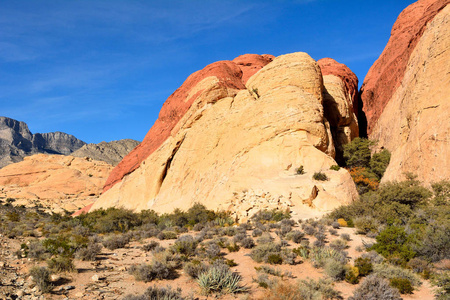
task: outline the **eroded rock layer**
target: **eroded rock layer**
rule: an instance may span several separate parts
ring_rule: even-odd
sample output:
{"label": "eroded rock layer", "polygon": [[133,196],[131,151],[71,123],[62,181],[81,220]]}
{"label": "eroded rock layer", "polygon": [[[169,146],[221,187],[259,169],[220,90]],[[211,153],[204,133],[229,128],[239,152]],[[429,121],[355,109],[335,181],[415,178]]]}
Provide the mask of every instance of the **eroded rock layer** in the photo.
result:
{"label": "eroded rock layer", "polygon": [[[404,57],[406,66],[402,74],[400,83],[389,98],[384,98],[387,102],[375,123],[372,118],[370,138],[379,141],[379,146],[387,148],[392,152],[391,161],[382,181],[403,179],[405,172],[411,172],[417,175],[418,179],[428,184],[432,182],[450,178],[450,103],[449,99],[450,87],[450,4],[443,9],[437,11],[434,17],[420,30],[421,34],[415,38],[415,46],[408,57]],[[444,1],[420,1],[405,10],[400,16],[398,22],[403,23],[402,18],[419,9],[427,12],[432,8],[436,9],[441,7]],[[372,79],[367,77],[368,85],[373,85]],[[423,22],[423,17],[419,16],[417,22]],[[401,26],[396,24],[393,33]],[[384,77],[383,82],[389,79]],[[378,113],[376,109],[374,114]]]}
{"label": "eroded rock layer", "polygon": [[79,149],[70,154],[71,156],[80,157],[86,157],[90,158],[94,160],[104,161],[111,165],[115,166],[132,150],[140,143],[136,140],[128,139],[123,139],[115,141],[107,142],[101,142],[97,144],[90,143],[85,145]]}
{"label": "eroded rock layer", "polygon": [[[324,83],[319,65],[307,53],[294,53],[274,58],[248,55],[252,63],[245,63],[245,56],[234,60],[215,63],[191,75],[186,81],[167,101],[160,114],[160,118],[150,130],[144,141],[118,165],[108,180],[103,194],[91,209],[119,206],[136,210],[153,209],[159,212],[171,212],[175,208],[188,209],[194,202],[200,202],[212,209],[236,209],[238,218],[248,217],[252,210],[277,205],[287,206],[298,215],[310,216],[349,202],[358,197],[355,187],[347,170],[333,171],[329,168],[336,163],[332,157],[335,151],[329,122],[324,117]],[[338,75],[331,81],[330,91],[339,86],[347,91],[332,93],[338,101],[348,101],[341,110],[332,114],[336,120],[352,118],[352,94]],[[326,181],[317,181],[312,178],[314,173],[321,171],[330,178]],[[305,174],[297,174],[296,168],[304,167]],[[336,122],[344,126],[348,121]],[[245,79],[249,72],[254,74]]]}
{"label": "eroded rock layer", "polygon": [[25,157],[23,161],[6,166],[0,170],[0,198],[4,199],[9,198],[16,199],[15,205],[24,205],[29,206],[40,205],[50,208],[51,211],[60,212],[64,209],[69,211],[73,211],[85,206],[92,202],[100,195],[103,186],[109,173],[113,167],[105,162],[88,159],[69,156],[57,155],[38,154]]}

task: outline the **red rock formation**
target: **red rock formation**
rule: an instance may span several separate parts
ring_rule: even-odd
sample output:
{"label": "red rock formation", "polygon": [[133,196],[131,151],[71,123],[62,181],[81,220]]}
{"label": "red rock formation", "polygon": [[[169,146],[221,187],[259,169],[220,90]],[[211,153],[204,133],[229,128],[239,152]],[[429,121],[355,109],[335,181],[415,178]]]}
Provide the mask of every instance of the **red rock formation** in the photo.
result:
{"label": "red rock formation", "polygon": [[366,115],[368,126],[367,131],[369,135],[385,107],[400,84],[403,78],[409,58],[421,37],[426,27],[426,24],[433,19],[435,15],[450,3],[450,0],[421,0],[409,6],[400,14],[391,31],[391,36],[387,45],[378,59],[370,69],[365,79],[361,89],[361,97],[363,104],[363,109]]}
{"label": "red rock formation", "polygon": [[191,90],[206,77],[215,76],[219,81],[219,85],[225,88],[240,89],[245,89],[245,81],[273,59],[273,56],[267,55],[254,55],[250,54],[240,56],[233,61],[221,61],[210,64],[203,69],[192,74],[188,77],[181,87],[176,90],[165,102],[155,123],[149,131],[141,144],[131,151],[113,170],[109,176],[104,187],[103,192],[105,192],[117,183],[121,181],[124,176],[134,171],[140,164],[144,160],[152,153],[171,135],[177,133],[172,131],[178,122],[186,113],[194,101],[203,91],[197,91],[194,95],[190,95]]}
{"label": "red rock formation", "polygon": [[248,79],[266,65],[272,61],[275,57],[272,55],[266,55],[247,54],[236,57],[233,61],[239,66],[243,73],[242,80],[245,85]]}
{"label": "red rock formation", "polygon": [[334,75],[340,78],[344,83],[352,98],[353,111],[356,115],[357,113],[358,79],[357,76],[344,64],[339,63],[331,58],[323,58],[318,61],[319,66],[321,70],[323,76],[328,75]]}

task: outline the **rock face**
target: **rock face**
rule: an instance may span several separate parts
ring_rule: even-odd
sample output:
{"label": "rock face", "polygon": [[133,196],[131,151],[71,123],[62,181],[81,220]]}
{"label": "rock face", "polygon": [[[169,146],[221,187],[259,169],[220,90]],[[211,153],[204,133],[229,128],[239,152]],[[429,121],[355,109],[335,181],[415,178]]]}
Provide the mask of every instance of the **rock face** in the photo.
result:
{"label": "rock face", "polygon": [[[329,122],[324,118],[324,88],[321,70],[317,62],[305,53],[295,53],[278,57],[263,67],[271,58],[248,55],[252,62],[246,63],[244,56],[231,61],[223,61],[212,64],[190,76],[186,81],[165,103],[157,120],[142,143],[129,154],[111,173],[102,196],[94,203],[91,210],[113,206],[129,208],[134,210],[153,209],[159,212],[169,212],[176,208],[186,209],[196,202],[204,203],[209,209],[238,209],[238,218],[248,217],[251,213],[264,207],[289,207],[293,212],[303,216],[310,216],[349,202],[358,197],[355,187],[347,170],[333,171],[329,167],[337,163],[333,160],[334,146]],[[342,111],[331,113],[337,119],[348,115],[352,105],[348,102]],[[313,173],[323,171],[331,179],[327,181],[312,180]],[[335,93],[350,101],[351,92]],[[337,77],[335,84],[347,89],[344,81]],[[297,174],[296,167],[304,166],[305,174]],[[254,73],[246,82],[248,72]]]}
{"label": "rock face", "polygon": [[[255,73],[272,58],[269,54],[257,59],[253,55],[249,64],[244,63],[238,56],[239,65],[233,62],[227,61],[220,61],[209,65],[203,69],[190,75],[180,88],[179,88],[167,99],[162,108],[157,120],[146,136],[141,144],[136,147],[133,151],[122,160],[109,176],[103,191],[106,191],[114,185],[122,180],[124,176],[134,171],[145,159],[162,145],[171,135],[175,135],[179,129],[177,125],[193,105],[197,105],[197,109],[208,104],[212,104],[218,100],[228,96],[234,96],[238,90],[245,88],[245,83],[242,78],[244,74],[242,70],[243,68],[247,77]],[[194,104],[194,100],[202,99]],[[194,107],[191,111],[196,111]]]}
{"label": "rock face", "polygon": [[113,167],[104,162],[69,156],[58,155],[36,154],[37,155],[27,156],[20,162],[8,165],[0,170],[0,198],[12,198],[16,199],[15,205],[19,205],[23,204],[27,206],[41,205],[51,208],[52,211],[60,211],[63,209],[73,211],[85,206],[95,200],[101,192],[104,184],[109,173]]}
{"label": "rock face", "polygon": [[411,172],[418,175],[418,179],[426,183],[450,178],[450,104],[449,100],[450,86],[450,10],[449,1],[427,1],[423,0],[411,5],[401,13],[392,30],[391,38],[383,53],[370,70],[363,84],[361,95],[368,122],[369,138],[379,141],[378,146],[386,148],[392,152],[390,164],[384,176],[383,181],[402,179],[405,172]]}
{"label": "rock face", "polygon": [[61,132],[43,133],[31,134],[26,123],[17,121],[6,117],[0,117],[0,168],[12,163],[20,161],[26,156],[38,153],[61,154],[67,155],[85,145],[85,143],[71,135]]}
{"label": "rock face", "polygon": [[322,72],[324,84],[323,95],[324,116],[329,123],[335,147],[335,159],[340,163],[343,158],[343,146],[359,135],[359,129],[356,115],[357,111],[358,91],[358,79],[354,73],[346,66],[337,62],[330,58],[325,58],[318,61],[319,66]]}
{"label": "rock face", "polygon": [[405,75],[405,72],[412,53],[416,47],[427,27],[427,23],[431,21],[445,6],[449,4],[449,0],[421,0],[409,6],[400,14],[391,31],[391,37],[383,52],[368,72],[361,88],[361,99],[364,106],[363,110],[367,119],[367,130],[370,135],[385,107],[400,86]]}
{"label": "rock face", "polygon": [[108,142],[101,142],[97,144],[87,144],[70,154],[71,156],[78,157],[86,157],[90,158],[94,160],[104,161],[111,165],[115,166],[133,149],[141,142],[135,140],[129,139],[125,139],[121,140]]}

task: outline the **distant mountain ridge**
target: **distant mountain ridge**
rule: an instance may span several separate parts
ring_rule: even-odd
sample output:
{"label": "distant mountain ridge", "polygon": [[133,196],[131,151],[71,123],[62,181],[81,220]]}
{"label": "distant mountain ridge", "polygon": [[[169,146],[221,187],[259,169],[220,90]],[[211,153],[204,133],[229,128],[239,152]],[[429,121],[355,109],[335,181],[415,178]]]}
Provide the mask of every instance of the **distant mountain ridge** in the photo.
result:
{"label": "distant mountain ridge", "polygon": [[6,117],[0,117],[0,168],[12,163],[22,161],[24,157],[37,153],[56,154],[68,155],[69,154],[85,145],[86,143],[72,135],[66,133],[60,132],[40,133],[32,134],[29,129],[26,123]]}
{"label": "distant mountain ridge", "polygon": [[133,149],[141,142],[135,140],[129,139],[123,139],[115,141],[107,142],[101,142],[97,144],[90,143],[83,146],[69,155],[79,157],[88,157],[92,159],[97,160],[104,161],[111,165],[115,166]]}

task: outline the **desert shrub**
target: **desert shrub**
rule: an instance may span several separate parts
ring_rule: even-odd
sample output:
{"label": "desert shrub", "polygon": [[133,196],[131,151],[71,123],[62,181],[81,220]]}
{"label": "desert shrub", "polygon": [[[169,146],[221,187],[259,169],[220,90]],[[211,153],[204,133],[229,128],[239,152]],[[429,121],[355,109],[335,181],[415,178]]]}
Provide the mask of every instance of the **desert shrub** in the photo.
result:
{"label": "desert shrub", "polygon": [[188,224],[192,226],[199,223],[206,223],[215,220],[217,216],[215,212],[211,210],[205,209],[207,208],[203,205],[198,203],[196,203],[187,211],[186,215],[186,217]]}
{"label": "desert shrub", "polygon": [[343,146],[343,151],[344,149],[343,155],[346,166],[351,167],[364,167],[369,166],[370,161],[371,157],[371,151],[370,147],[374,145],[374,142],[370,141],[367,139],[357,137],[347,144]]}
{"label": "desert shrub", "polygon": [[410,281],[408,279],[402,278],[391,278],[390,281],[390,285],[393,287],[398,289],[401,294],[412,294],[414,289],[413,288]]}
{"label": "desert shrub", "polygon": [[35,266],[30,270],[30,274],[32,277],[32,279],[35,284],[39,289],[41,292],[46,293],[50,292],[53,288],[53,287],[50,280],[50,276],[51,272],[50,271],[47,267],[43,267]]}
{"label": "desert shrub", "polygon": [[177,237],[177,236],[176,232],[171,231],[167,231],[163,230],[165,231],[160,232],[157,236],[158,239],[163,240],[176,239]]}
{"label": "desert shrub", "polygon": [[240,233],[236,234],[233,238],[233,242],[237,243],[241,243],[242,240],[246,238],[247,238],[247,237],[246,233]]}
{"label": "desert shrub", "polygon": [[413,258],[407,263],[407,267],[416,273],[422,273],[426,271],[429,271],[429,266],[428,262],[422,259],[418,258]]}
{"label": "desert shrub", "polygon": [[291,240],[293,242],[298,244],[301,243],[302,240],[304,236],[304,233],[298,230],[294,230],[286,234],[286,239]]}
{"label": "desert shrub", "polygon": [[334,249],[339,251],[343,250],[347,248],[347,242],[345,240],[341,239],[336,239],[332,241],[331,241],[329,246]]}
{"label": "desert shrub", "polygon": [[450,295],[450,271],[446,270],[447,271],[438,272],[434,274],[433,274],[431,283],[436,287],[434,291],[435,294],[435,298],[439,300],[447,300],[449,295]]}
{"label": "desert shrub", "polygon": [[359,234],[366,234],[370,232],[375,232],[379,229],[380,224],[377,220],[369,216],[360,216],[362,217],[355,218],[354,221],[354,225],[357,230],[358,235]]}
{"label": "desert shrub", "polygon": [[303,231],[304,229],[305,234],[310,235],[314,235],[316,233],[316,229],[313,226],[309,225],[305,225],[304,227],[302,226]]}
{"label": "desert shrub", "polygon": [[372,250],[372,251],[367,252],[362,254],[361,257],[362,259],[368,258],[372,264],[379,264],[383,262],[384,260],[384,258],[377,253],[378,252]]}
{"label": "desert shrub", "polygon": [[231,268],[232,267],[234,267],[238,265],[233,259],[226,259],[224,263]]}
{"label": "desert shrub", "polygon": [[333,228],[330,228],[329,231],[330,234],[336,236],[338,235],[337,230]]}
{"label": "desert shrub", "polygon": [[273,254],[268,254],[268,255],[265,262],[269,263],[270,264],[282,264],[283,262],[283,260],[280,254],[276,253],[271,253]]}
{"label": "desert shrub", "polygon": [[26,257],[33,258],[39,260],[44,260],[50,257],[48,253],[46,253],[46,250],[40,241],[36,240],[37,241],[32,241],[27,247]]}
{"label": "desert shrub", "polygon": [[282,225],[281,224],[280,229],[277,233],[280,237],[284,237],[287,233],[291,232],[292,228],[291,225],[287,224],[286,225]]}
{"label": "desert shrub", "polygon": [[116,235],[112,235],[105,239],[102,243],[104,247],[110,250],[114,250],[120,248],[124,248],[130,241],[130,236],[126,234],[114,234]]}
{"label": "desert shrub", "polygon": [[247,238],[242,239],[240,243],[242,247],[247,248],[245,249],[250,249],[254,247],[255,246],[255,242],[254,242],[253,238],[249,237],[245,237]]}
{"label": "desert shrub", "polygon": [[136,265],[130,266],[129,273],[134,276],[136,280],[141,281],[147,282],[151,281],[155,279],[169,279],[173,277],[173,268],[166,263],[160,261],[154,260],[151,265],[147,264]]}
{"label": "desert shrub", "polygon": [[154,250],[156,247],[160,245],[158,242],[154,241],[150,241],[149,243],[142,246],[142,249],[147,252],[150,251]]}
{"label": "desert shrub", "polygon": [[364,277],[365,276],[369,275],[373,270],[373,264],[372,264],[370,259],[368,258],[367,258],[360,257],[355,260],[354,264],[358,269],[359,275]]}
{"label": "desert shrub", "polygon": [[213,259],[217,258],[220,254],[221,252],[220,248],[217,244],[213,243],[209,243],[206,249],[205,253],[208,258]]}
{"label": "desert shrub", "polygon": [[379,179],[381,179],[385,172],[385,171],[389,164],[391,155],[389,151],[385,149],[377,153],[374,153],[371,158],[369,164],[370,170],[377,175]]}
{"label": "desert shrub", "polygon": [[74,253],[77,249],[76,245],[75,245],[69,240],[67,236],[59,235],[55,238],[49,238],[42,241],[42,245],[43,245],[46,251],[54,255],[59,255],[63,256],[72,257]]}
{"label": "desert shrub", "polygon": [[259,273],[263,273],[279,277],[283,278],[284,277],[292,277],[292,274],[289,272],[282,272],[280,269],[276,268],[276,269],[270,266],[266,265],[261,265],[263,266],[255,267],[255,270]]}
{"label": "desert shrub", "polygon": [[75,267],[73,263],[73,259],[68,257],[62,256],[58,256],[47,260],[47,264],[49,269],[54,272],[72,272],[76,271]]}
{"label": "desert shrub", "polygon": [[325,261],[324,269],[326,273],[331,279],[336,281],[343,280],[345,277],[345,265],[340,262],[330,258]]}
{"label": "desert shrub", "polygon": [[260,244],[272,243],[274,239],[273,239],[269,233],[264,233],[264,234],[260,236],[257,240],[257,243]]}
{"label": "desert shrub", "polygon": [[349,297],[349,300],[372,299],[395,300],[401,300],[400,294],[399,294],[398,290],[390,286],[387,280],[374,274],[366,277],[364,281],[356,288],[352,297]]}
{"label": "desert shrub", "polygon": [[346,268],[345,275],[345,281],[352,284],[358,284],[359,282],[359,271],[357,267],[353,267],[349,266]]}
{"label": "desert shrub", "polygon": [[320,172],[315,172],[313,176],[313,179],[319,181],[325,181],[329,180],[328,176],[324,173]]}
{"label": "desert shrub", "polygon": [[101,233],[118,232],[125,232],[130,230],[142,224],[142,222],[138,214],[126,209],[120,208],[109,208],[105,210],[101,209],[87,214],[83,214],[77,217],[81,222],[85,226],[90,228],[95,232]]}
{"label": "desert shrub", "polygon": [[332,282],[322,279],[316,280],[311,279],[307,280],[303,280],[299,281],[298,286],[298,290],[300,295],[302,295],[303,299],[313,300],[314,299],[342,299],[341,293],[333,288]]}
{"label": "desert shrub", "polygon": [[190,262],[185,263],[183,268],[185,273],[189,276],[194,279],[198,278],[199,274],[203,273],[204,272],[208,269],[208,266],[201,262],[197,260],[193,260]]}
{"label": "desert shrub", "polygon": [[[280,252],[281,250],[281,245],[272,243],[263,243],[265,244],[260,244],[253,248],[250,254],[250,257],[255,261],[259,263],[264,262],[268,262],[269,256],[274,255],[279,255],[281,260]],[[273,261],[275,261],[275,257],[272,257]]]}
{"label": "desert shrub", "polygon": [[102,247],[100,244],[96,243],[89,243],[86,248],[82,248],[78,249],[75,253],[75,257],[78,259],[85,261],[91,261],[95,260],[97,255],[101,252]]}
{"label": "desert shrub", "polygon": [[305,174],[304,168],[302,165],[300,166],[299,167],[295,169],[297,175],[301,175]]}
{"label": "desert shrub", "polygon": [[335,229],[340,229],[341,225],[338,221],[335,221],[331,223],[331,226]]}
{"label": "desert shrub", "polygon": [[[124,298],[122,299],[127,300],[182,300],[189,299],[181,296],[181,288],[173,289],[169,286],[165,287],[151,286],[144,292],[144,294],[138,296],[128,295]],[[191,299],[193,298],[188,298]]]}
{"label": "desert shrub", "polygon": [[408,236],[403,227],[390,226],[381,231],[380,233],[376,238],[377,243],[370,247],[385,257],[389,259],[396,258],[400,259],[399,263],[404,264],[415,256],[415,253],[408,244]]}
{"label": "desert shrub", "polygon": [[252,236],[255,237],[261,236],[263,232],[261,229],[257,228],[255,228],[252,233]]}
{"label": "desert shrub", "polygon": [[379,193],[384,203],[398,202],[398,203],[410,206],[412,208],[421,203],[423,203],[431,197],[432,193],[427,189],[421,186],[418,181],[410,178],[410,179],[405,181],[399,182],[390,182],[383,185],[380,189]]}
{"label": "desert shrub", "polygon": [[401,278],[408,279],[414,287],[415,286],[419,286],[421,285],[421,281],[419,277],[410,270],[400,267],[387,264],[374,264],[373,267],[373,272],[379,276],[388,279],[397,278]]}
{"label": "desert shrub", "polygon": [[238,274],[231,272],[228,266],[221,264],[223,265],[214,265],[209,268],[206,272],[201,273],[198,277],[197,282],[202,290],[203,294],[207,295],[212,293],[225,294],[232,293],[232,294],[246,291],[248,289],[241,284],[241,278]]}
{"label": "desert shrub", "polygon": [[271,210],[262,210],[253,215],[251,218],[253,222],[261,222],[276,221],[276,222],[280,221],[284,219],[289,219],[291,218],[290,214],[290,210],[288,209],[284,210],[275,209]]}
{"label": "desert shrub", "polygon": [[330,170],[339,171],[340,170],[340,166],[336,165],[332,165],[330,168]]}
{"label": "desert shrub", "polygon": [[270,278],[266,275],[268,274],[258,274],[257,278],[253,278],[253,281],[257,283],[259,287],[265,288],[266,289],[273,284],[273,280],[269,279]]}
{"label": "desert shrub", "polygon": [[239,251],[240,247],[238,244],[234,243],[229,243],[231,244],[228,244],[226,248],[227,248],[229,252],[235,252]]}
{"label": "desert shrub", "polygon": [[194,238],[190,235],[186,235],[179,237],[175,242],[173,246],[171,247],[172,251],[188,256],[190,256],[194,255],[198,244],[198,241],[194,240]]}
{"label": "desert shrub", "polygon": [[343,251],[338,251],[334,249],[327,247],[321,247],[319,248],[313,248],[309,250],[309,252],[308,256],[311,260],[313,264],[313,266],[317,268],[322,267],[324,266],[327,260],[328,259],[332,259],[344,264],[347,262],[347,253]]}
{"label": "desert shrub", "polygon": [[236,228],[232,227],[227,227],[223,229],[225,230],[224,231],[225,235],[230,236],[234,236],[238,233],[237,232]]}
{"label": "desert shrub", "polygon": [[423,230],[423,233],[418,236],[416,243],[412,246],[417,253],[419,255],[433,262],[450,257],[450,235],[447,233],[450,232],[450,221],[444,219],[439,222],[437,221],[430,221]]}

